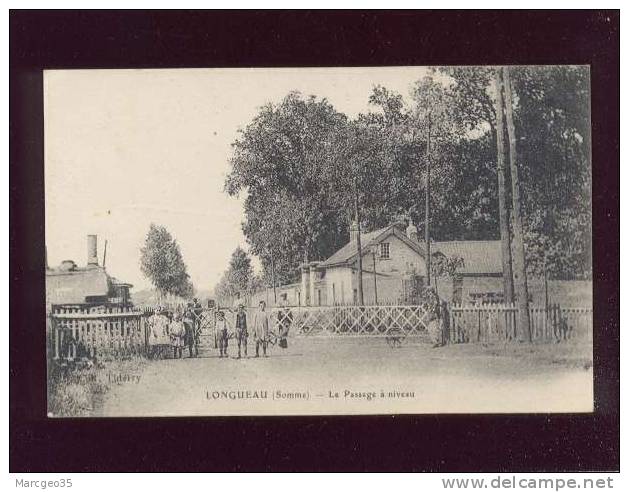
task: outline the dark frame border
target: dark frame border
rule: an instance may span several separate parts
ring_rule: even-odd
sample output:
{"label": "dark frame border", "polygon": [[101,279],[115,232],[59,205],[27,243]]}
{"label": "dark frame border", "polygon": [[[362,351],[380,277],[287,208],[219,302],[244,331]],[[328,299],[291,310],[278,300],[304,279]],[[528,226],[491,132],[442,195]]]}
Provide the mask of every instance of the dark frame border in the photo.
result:
{"label": "dark frame border", "polygon": [[[155,471],[410,471],[469,472],[596,471],[619,470],[619,11],[169,11],[25,11],[10,11],[10,426],[10,472]],[[592,87],[594,286],[595,318],[595,414],[520,415],[212,418],[47,420],[46,415],[46,367],[44,357],[44,243],[43,106],[42,68],[69,68],[440,65],[448,64],[590,64]]]}

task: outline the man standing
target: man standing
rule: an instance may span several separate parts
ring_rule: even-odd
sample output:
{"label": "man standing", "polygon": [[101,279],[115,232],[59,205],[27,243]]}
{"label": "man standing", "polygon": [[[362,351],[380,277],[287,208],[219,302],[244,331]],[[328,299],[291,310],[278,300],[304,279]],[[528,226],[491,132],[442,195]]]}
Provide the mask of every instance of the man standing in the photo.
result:
{"label": "man standing", "polygon": [[236,316],[236,335],[238,346],[238,359],[242,358],[241,357],[241,344],[244,348],[244,354],[247,358],[247,339],[248,337],[246,312],[242,303],[238,306],[238,310]]}
{"label": "man standing", "polygon": [[195,326],[193,312],[193,307],[192,303],[188,303],[185,309],[183,317],[183,321],[185,332],[185,342],[188,347],[189,351],[189,357],[192,358],[193,356],[193,349],[195,353],[194,357],[198,356],[198,342],[194,339],[196,339],[195,332]]}
{"label": "man standing", "polygon": [[256,353],[255,357],[259,357],[259,347],[262,346],[264,357],[267,357],[266,349],[267,347],[267,342],[269,334],[269,330],[268,315],[265,310],[266,305],[265,301],[260,301],[259,308],[254,317],[254,336],[256,344]]}

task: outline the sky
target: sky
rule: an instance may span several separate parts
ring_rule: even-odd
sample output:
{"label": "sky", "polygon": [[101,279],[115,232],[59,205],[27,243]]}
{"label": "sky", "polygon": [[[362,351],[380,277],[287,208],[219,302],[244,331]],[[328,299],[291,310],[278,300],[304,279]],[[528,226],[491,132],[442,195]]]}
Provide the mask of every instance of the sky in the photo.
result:
{"label": "sky", "polygon": [[235,247],[248,248],[241,229],[244,197],[230,198],[222,189],[230,167],[231,144],[265,103],[276,103],[293,90],[326,98],[338,110],[351,117],[368,110],[368,98],[374,86],[380,84],[407,97],[412,83],[427,73],[423,67],[376,67],[372,68],[193,69],[127,70],[46,70],[44,78],[45,110],[45,151],[46,245],[49,265],[53,267],[70,258],[82,266],[86,264],[87,234],[98,234],[99,257],[102,262],[105,239],[107,241],[106,268],[111,275],[133,284],[136,291],[151,286],[140,270],[140,251],[151,222],[165,226],[179,244],[192,281],[197,289],[210,290],[218,282]]}

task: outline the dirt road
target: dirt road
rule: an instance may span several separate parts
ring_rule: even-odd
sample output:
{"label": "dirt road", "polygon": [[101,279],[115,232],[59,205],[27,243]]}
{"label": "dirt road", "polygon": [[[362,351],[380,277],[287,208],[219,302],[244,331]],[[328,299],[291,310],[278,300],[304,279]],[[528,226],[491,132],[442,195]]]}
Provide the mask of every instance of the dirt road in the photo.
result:
{"label": "dirt road", "polygon": [[466,413],[557,412],[590,411],[592,407],[592,376],[590,348],[555,345],[503,347],[457,346],[433,348],[424,343],[409,343],[400,348],[389,348],[383,339],[314,339],[294,338],[287,349],[272,348],[268,358],[252,358],[253,347],[249,347],[249,358],[234,359],[234,347],[230,347],[230,359],[219,359],[216,350],[205,350],[199,358],[174,360],[168,359],[149,362],[137,379],[120,375],[120,381],[108,394],[97,414],[107,416],[257,415],[279,414],[430,413]]}

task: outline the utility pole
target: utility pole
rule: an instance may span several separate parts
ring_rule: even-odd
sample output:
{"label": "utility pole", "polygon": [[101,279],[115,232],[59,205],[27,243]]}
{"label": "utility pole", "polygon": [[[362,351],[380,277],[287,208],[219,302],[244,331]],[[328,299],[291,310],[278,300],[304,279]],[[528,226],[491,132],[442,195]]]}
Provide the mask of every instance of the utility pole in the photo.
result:
{"label": "utility pole", "polygon": [[431,154],[430,156],[431,147],[430,149],[431,133],[431,114],[429,111],[427,122],[427,136],[426,159],[425,193],[425,228],[426,260],[426,273],[427,285],[431,286],[431,257],[430,234],[430,162]]}
{"label": "utility pole", "polygon": [[362,259],[361,232],[358,191],[356,178],[354,175],[354,206],[355,218],[357,225],[357,240],[358,262],[358,303],[360,306],[364,305],[363,290],[363,281],[362,274],[363,270]]}
{"label": "utility pole", "polygon": [[373,272],[374,286],[374,293],[375,305],[378,305],[377,281],[376,262],[376,246],[374,245],[372,249]]}
{"label": "utility pole", "polygon": [[504,153],[504,121],[502,93],[502,79],[500,69],[496,69],[495,77],[496,107],[497,160],[498,189],[499,207],[500,230],[502,250],[503,294],[505,303],[510,304],[514,303],[514,294],[512,264],[510,241],[510,237],[509,216],[506,195],[505,176]]}
{"label": "utility pole", "polygon": [[514,125],[512,99],[509,68],[503,66],[504,88],[507,128],[508,132],[512,191],[512,209],[514,221],[514,248],[515,278],[517,291],[519,312],[519,332],[523,334],[525,341],[531,342],[532,338],[529,311],[528,289],[523,238],[523,228],[521,216],[521,205],[518,172],[515,129]]}
{"label": "utility pole", "polygon": [[544,254],[543,262],[544,278],[544,314],[545,312],[544,327],[545,333],[547,333],[548,315],[549,307],[548,284],[548,274],[547,265],[546,254]]}

